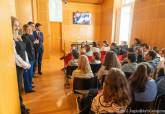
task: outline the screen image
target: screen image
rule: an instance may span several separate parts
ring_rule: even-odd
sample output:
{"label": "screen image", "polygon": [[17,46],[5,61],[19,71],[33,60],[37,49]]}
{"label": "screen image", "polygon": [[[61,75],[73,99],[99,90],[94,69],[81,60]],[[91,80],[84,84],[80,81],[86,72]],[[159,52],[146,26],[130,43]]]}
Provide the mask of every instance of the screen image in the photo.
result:
{"label": "screen image", "polygon": [[91,23],[91,13],[83,12],[74,12],[73,15],[73,24],[79,24],[90,25]]}

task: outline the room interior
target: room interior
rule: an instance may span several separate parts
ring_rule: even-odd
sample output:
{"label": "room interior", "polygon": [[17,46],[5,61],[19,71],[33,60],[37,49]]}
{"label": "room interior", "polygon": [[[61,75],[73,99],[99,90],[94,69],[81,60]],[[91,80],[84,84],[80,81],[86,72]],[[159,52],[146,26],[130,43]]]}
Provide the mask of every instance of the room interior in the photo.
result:
{"label": "room interior", "polygon": [[[118,5],[117,0],[63,0],[61,13],[62,13],[62,22],[56,22],[50,21],[49,8],[49,0],[1,0],[0,7],[0,23],[2,27],[0,34],[0,61],[0,76],[2,80],[0,80],[0,90],[2,94],[0,96],[0,114],[20,114],[18,99],[17,81],[16,76],[14,55],[13,54],[12,35],[10,19],[11,16],[15,16],[21,21],[22,25],[29,21],[38,22],[42,23],[42,30],[44,34],[44,50],[45,75],[51,75],[49,81],[51,82],[51,79],[55,79],[51,73],[58,73],[57,81],[51,83],[57,83],[62,82],[61,86],[59,87],[63,88],[63,78],[59,68],[55,70],[51,68],[58,66],[59,67],[64,64],[58,59],[65,51],[66,53],[69,51],[71,43],[79,40],[84,41],[94,41],[98,42],[102,45],[102,41],[106,40],[110,43],[115,42],[119,42],[119,20],[121,12],[119,11],[122,7],[116,6]],[[128,43],[130,46],[135,38],[139,38],[142,42],[146,42],[152,46],[156,46],[162,49],[165,45],[164,41],[165,33],[165,0],[135,0],[133,7],[133,13],[131,19],[131,25]],[[37,106],[42,104],[37,104],[33,105],[33,99],[31,102],[29,99],[40,96],[41,92],[34,95],[24,96],[26,103],[32,107],[32,111],[36,114],[67,114],[71,113],[70,108],[70,104],[63,108],[56,107],[57,110],[50,112],[48,108],[47,111],[40,112]],[[90,12],[92,15],[91,25],[77,25],[73,24],[73,12],[78,12]],[[44,78],[35,82],[39,84],[40,82],[44,83],[43,86],[47,84],[42,81],[47,79]],[[52,103],[50,107],[51,111],[54,104]],[[58,95],[65,95],[65,92],[63,92]],[[68,109],[62,113],[59,112],[66,109],[64,108]],[[70,102],[70,98],[65,101]],[[49,64],[45,62],[45,61],[49,61]],[[42,87],[38,87],[38,89],[42,89]],[[47,103],[46,99],[43,103]],[[51,94],[48,91],[47,95]],[[51,69],[48,69],[49,65]],[[52,61],[53,65],[50,64]],[[52,94],[50,97],[53,98]],[[50,85],[45,86],[49,87]]]}

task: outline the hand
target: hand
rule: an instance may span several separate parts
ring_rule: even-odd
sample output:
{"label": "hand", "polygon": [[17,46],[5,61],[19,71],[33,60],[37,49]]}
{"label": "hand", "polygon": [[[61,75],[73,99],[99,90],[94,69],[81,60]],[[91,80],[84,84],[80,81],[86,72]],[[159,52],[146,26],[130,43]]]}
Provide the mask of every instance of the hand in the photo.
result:
{"label": "hand", "polygon": [[39,40],[35,40],[34,43],[35,44],[39,44]]}

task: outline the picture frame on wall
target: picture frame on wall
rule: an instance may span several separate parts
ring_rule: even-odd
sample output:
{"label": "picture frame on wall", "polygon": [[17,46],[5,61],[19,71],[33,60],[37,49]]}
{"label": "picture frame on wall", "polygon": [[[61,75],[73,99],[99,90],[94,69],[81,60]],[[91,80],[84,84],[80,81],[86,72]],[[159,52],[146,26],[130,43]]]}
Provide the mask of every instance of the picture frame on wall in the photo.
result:
{"label": "picture frame on wall", "polygon": [[73,24],[77,24],[86,25],[90,25],[91,24],[91,20],[92,14],[88,12],[73,12]]}

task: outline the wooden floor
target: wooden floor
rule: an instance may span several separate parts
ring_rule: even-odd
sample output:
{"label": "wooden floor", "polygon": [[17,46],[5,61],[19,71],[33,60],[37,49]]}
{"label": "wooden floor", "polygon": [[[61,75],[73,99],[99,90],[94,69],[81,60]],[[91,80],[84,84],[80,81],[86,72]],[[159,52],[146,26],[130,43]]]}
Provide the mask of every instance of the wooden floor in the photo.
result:
{"label": "wooden floor", "polygon": [[73,95],[71,94],[71,90],[68,90],[64,89],[64,74],[61,70],[61,69],[63,66],[63,62],[59,60],[60,56],[55,55],[57,56],[53,56],[48,60],[43,60],[43,75],[38,77],[34,79],[34,83],[36,92],[28,94],[23,93],[24,102],[30,110],[30,114],[76,114],[75,110],[73,109],[76,109],[74,104],[75,104]]}

